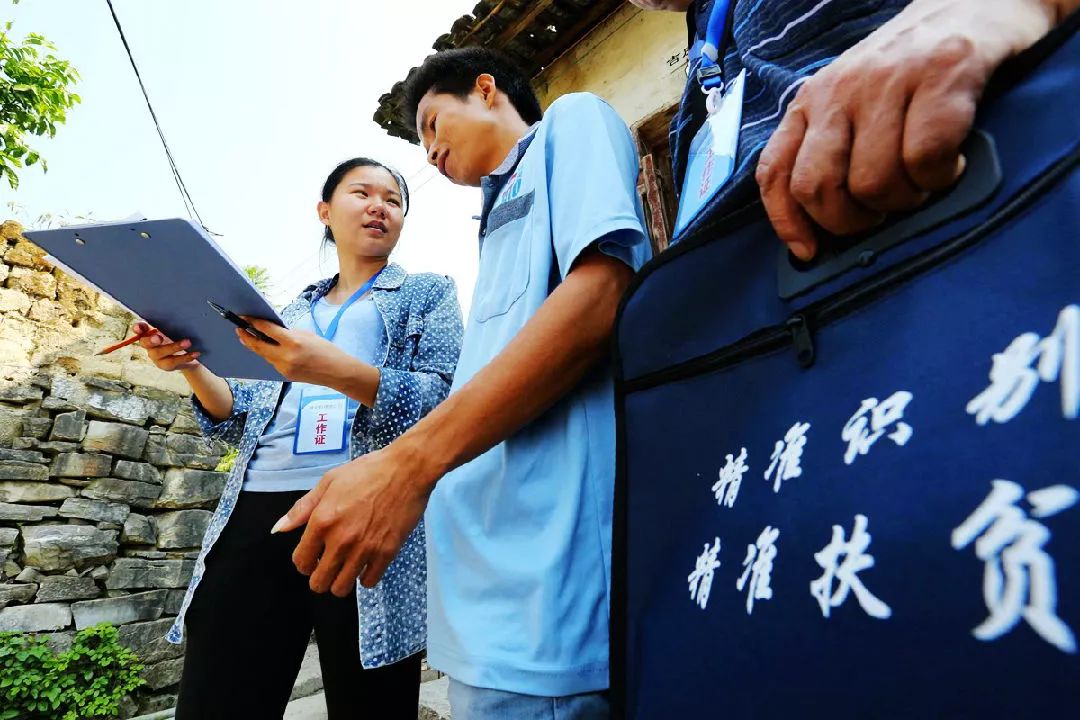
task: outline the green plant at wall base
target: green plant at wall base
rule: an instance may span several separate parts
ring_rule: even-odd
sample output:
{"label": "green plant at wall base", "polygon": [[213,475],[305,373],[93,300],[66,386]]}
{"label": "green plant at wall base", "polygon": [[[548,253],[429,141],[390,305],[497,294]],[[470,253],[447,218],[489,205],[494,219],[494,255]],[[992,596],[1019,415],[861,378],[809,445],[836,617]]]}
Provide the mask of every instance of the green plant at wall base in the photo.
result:
{"label": "green plant at wall base", "polygon": [[56,656],[43,638],[32,634],[8,632],[0,633],[0,720],[81,720],[85,718],[117,718],[120,712],[120,703],[128,695],[143,684],[140,674],[143,668],[134,652],[120,645],[116,627],[103,623],[78,632],[70,649]]}
{"label": "green plant at wall base", "polygon": [[70,63],[53,55],[55,46],[38,33],[30,33],[19,42],[10,35],[13,23],[3,23],[0,33],[0,179],[6,179],[12,190],[18,187],[17,170],[40,163],[43,169],[48,169],[44,159],[26,143],[27,136],[56,136],[57,126],[67,120],[67,111],[82,99],[69,89],[78,79],[78,73]]}
{"label": "green plant at wall base", "polygon": [[0,712],[0,718],[47,717],[49,712],[59,708],[61,689],[58,679],[55,656],[44,640],[35,636],[16,633],[1,633],[0,638],[0,696],[3,708]]}

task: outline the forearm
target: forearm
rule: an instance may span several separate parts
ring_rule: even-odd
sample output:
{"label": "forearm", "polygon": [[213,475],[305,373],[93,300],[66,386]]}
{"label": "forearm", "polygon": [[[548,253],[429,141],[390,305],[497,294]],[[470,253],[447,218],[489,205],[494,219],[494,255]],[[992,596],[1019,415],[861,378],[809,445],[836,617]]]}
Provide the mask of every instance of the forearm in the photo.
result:
{"label": "forearm", "polygon": [[473,459],[515,433],[568,394],[607,353],[618,303],[633,274],[622,262],[593,252],[584,257],[506,348],[467,383],[389,447],[415,468],[418,481],[433,485],[444,473]]}
{"label": "forearm", "polygon": [[232,414],[234,400],[231,389],[227,381],[213,373],[200,364],[194,367],[182,370],[184,376],[202,407],[212,419],[218,422],[225,420]]}
{"label": "forearm", "polygon": [[[952,52],[979,58],[991,72],[1004,60],[1024,50],[1050,31],[1080,6],[1079,0],[941,0],[912,0],[899,14],[873,32],[859,46],[871,46],[886,59],[898,48],[913,47],[924,53],[932,53],[937,46],[926,42],[945,37],[950,39]],[[850,48],[843,56],[850,55],[855,48]],[[957,43],[960,38],[968,45]]]}
{"label": "forearm", "polygon": [[[1059,22],[1068,16],[1071,12],[1080,8],[1080,0],[1010,0],[1016,8],[1026,8],[1045,11],[1053,22]],[[954,4],[958,0],[914,0],[911,5],[927,7],[940,7]],[[959,0],[960,2],[969,4],[976,9],[985,9],[986,0]]]}
{"label": "forearm", "polygon": [[1056,22],[1060,22],[1073,12],[1080,9],[1080,0],[1044,0],[1053,10],[1056,14]]}
{"label": "forearm", "polygon": [[[1048,21],[1051,28],[1064,20],[1067,16],[1080,7],[1080,0],[1012,0],[1019,11],[1030,10],[1032,16],[1042,16]],[[986,0],[967,0],[981,5]]]}
{"label": "forearm", "polygon": [[[1027,48],[1027,42],[1022,42],[1026,38],[1037,37],[1047,32],[1080,7],[1080,0],[993,0],[1001,5],[994,7],[989,5],[986,0],[913,0],[902,14],[911,18],[917,23],[938,23],[956,13],[974,23],[981,21],[990,23],[982,31],[983,36],[987,35],[986,28],[992,28],[997,24],[1009,28],[1011,32],[1007,34],[1021,41],[1021,45],[1010,49],[1014,53]],[[981,34],[973,28],[969,28],[974,38]]]}
{"label": "forearm", "polygon": [[319,384],[338,391],[368,407],[374,407],[380,381],[380,370],[343,352],[338,356],[334,357],[327,365],[320,377]]}

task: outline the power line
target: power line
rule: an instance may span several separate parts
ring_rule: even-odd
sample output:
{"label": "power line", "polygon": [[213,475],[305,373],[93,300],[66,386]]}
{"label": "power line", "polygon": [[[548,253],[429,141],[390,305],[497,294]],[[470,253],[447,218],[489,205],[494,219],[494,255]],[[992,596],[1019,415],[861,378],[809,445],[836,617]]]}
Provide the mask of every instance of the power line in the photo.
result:
{"label": "power line", "polygon": [[195,206],[194,200],[187,189],[152,105],[148,93],[117,15],[113,6],[112,0],[106,0],[109,10],[137,79],[147,106],[164,149],[174,179],[189,217],[193,217],[208,232],[215,235],[205,225]]}
{"label": "power line", "polygon": [[426,162],[422,166],[409,176],[406,179],[406,183],[411,183],[418,177],[426,171],[432,170],[434,166]]}
{"label": "power line", "polygon": [[414,189],[410,191],[412,195],[416,195],[420,190],[437,177],[439,177],[439,173],[435,173],[427,178]]}

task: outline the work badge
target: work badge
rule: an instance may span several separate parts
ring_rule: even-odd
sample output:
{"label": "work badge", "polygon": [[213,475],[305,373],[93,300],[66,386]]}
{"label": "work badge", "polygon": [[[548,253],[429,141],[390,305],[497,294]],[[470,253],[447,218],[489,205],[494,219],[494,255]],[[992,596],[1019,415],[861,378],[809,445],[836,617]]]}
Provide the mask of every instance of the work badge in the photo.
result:
{"label": "work badge", "polygon": [[674,233],[677,237],[699,213],[703,206],[710,201],[731,177],[736,157],[741,120],[746,72],[744,68],[726,90],[717,88],[710,91],[707,103],[708,117],[691,142],[686,172],[680,198]]}
{"label": "work badge", "polygon": [[346,447],[347,437],[347,419],[349,407],[348,398],[343,394],[324,387],[307,387],[301,392],[293,452],[297,455],[320,453],[340,452]]}

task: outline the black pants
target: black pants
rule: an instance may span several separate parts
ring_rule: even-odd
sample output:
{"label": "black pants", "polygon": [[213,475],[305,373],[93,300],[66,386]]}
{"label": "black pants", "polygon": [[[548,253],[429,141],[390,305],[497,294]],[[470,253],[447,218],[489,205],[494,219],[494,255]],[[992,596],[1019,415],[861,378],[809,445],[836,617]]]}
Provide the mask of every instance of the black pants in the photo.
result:
{"label": "black pants", "polygon": [[317,640],[329,720],[361,720],[366,718],[415,720],[417,716],[420,672],[420,654],[386,667],[365,670],[361,664],[358,643],[358,616],[355,596],[344,598],[310,592],[308,581],[292,564],[291,556],[302,531],[273,535],[268,531],[302,493],[242,493],[223,533],[207,557],[206,569],[186,618],[187,646],[176,715],[179,720],[211,720],[217,718],[263,720],[282,717],[312,632]]}

